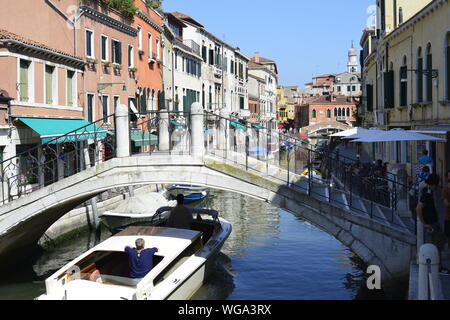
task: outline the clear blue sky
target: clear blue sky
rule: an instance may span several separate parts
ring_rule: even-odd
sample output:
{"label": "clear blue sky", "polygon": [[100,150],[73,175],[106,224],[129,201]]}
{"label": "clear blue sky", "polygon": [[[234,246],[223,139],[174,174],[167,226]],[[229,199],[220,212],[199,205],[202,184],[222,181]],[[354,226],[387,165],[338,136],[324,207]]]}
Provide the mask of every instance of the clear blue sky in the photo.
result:
{"label": "clear blue sky", "polygon": [[164,10],[168,12],[179,11],[189,15],[205,26],[207,30],[234,46],[239,47],[243,53],[249,56],[253,56],[254,52],[259,51],[262,56],[275,60],[278,64],[280,85],[299,85],[303,88],[305,83],[310,81],[313,75],[342,72],[346,71],[347,53],[353,39],[356,47],[360,51],[359,40],[370,16],[366,9],[375,4],[375,0],[322,0],[318,1],[304,0],[230,0],[226,1],[210,0],[164,0]]}

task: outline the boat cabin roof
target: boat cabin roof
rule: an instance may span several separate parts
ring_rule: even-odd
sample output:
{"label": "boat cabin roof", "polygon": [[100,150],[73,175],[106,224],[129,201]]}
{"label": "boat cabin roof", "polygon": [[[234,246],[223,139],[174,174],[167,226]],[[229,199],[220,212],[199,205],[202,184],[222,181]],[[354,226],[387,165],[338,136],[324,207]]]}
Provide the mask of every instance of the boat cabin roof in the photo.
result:
{"label": "boat cabin roof", "polygon": [[197,231],[159,227],[129,227],[95,247],[95,251],[124,251],[126,246],[134,247],[136,239],[141,238],[145,240],[145,248],[151,248],[155,247],[159,249],[157,254],[163,256],[176,256],[189,246],[193,242],[200,237],[201,233]]}

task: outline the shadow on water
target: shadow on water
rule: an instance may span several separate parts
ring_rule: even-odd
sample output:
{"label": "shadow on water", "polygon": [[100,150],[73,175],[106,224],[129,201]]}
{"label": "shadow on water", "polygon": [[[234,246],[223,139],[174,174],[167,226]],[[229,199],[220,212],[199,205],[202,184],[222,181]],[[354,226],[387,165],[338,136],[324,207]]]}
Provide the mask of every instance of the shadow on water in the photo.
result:
{"label": "shadow on water", "polygon": [[[267,299],[271,300],[300,299],[324,300],[337,299],[375,300],[396,299],[406,299],[407,283],[382,284],[391,290],[371,291],[366,288],[367,267],[363,261],[334,238],[299,218],[260,201],[226,192],[211,192],[211,196],[196,205],[202,207],[214,208],[220,212],[222,217],[232,223],[233,230],[216,262],[216,266],[206,282],[192,299],[197,300],[243,300]],[[43,249],[39,248],[35,249],[33,259],[0,278],[0,299],[32,299],[45,292],[45,279],[66,264],[111,235],[106,229],[102,228],[100,233],[90,232],[87,228],[72,233]]]}

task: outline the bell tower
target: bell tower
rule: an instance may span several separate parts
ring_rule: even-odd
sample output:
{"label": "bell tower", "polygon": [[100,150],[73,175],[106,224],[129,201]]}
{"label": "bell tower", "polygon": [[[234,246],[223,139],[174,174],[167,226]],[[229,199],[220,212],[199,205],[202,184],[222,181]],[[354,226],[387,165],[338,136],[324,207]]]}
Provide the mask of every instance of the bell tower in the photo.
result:
{"label": "bell tower", "polygon": [[357,73],[358,71],[358,64],[357,51],[354,47],[353,40],[352,43],[352,47],[349,49],[348,54],[348,70],[346,70],[350,73]]}

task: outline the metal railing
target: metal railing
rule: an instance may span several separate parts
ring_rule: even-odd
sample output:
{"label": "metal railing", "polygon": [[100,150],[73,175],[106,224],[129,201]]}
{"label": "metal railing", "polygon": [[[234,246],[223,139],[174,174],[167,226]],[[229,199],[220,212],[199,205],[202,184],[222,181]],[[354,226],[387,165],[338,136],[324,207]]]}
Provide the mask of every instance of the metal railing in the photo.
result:
{"label": "metal railing", "polygon": [[[175,111],[161,110],[163,111],[149,111],[144,113],[130,114],[130,147],[131,155],[142,154],[152,154],[156,152],[161,153],[187,155],[191,155],[191,136],[190,113]],[[169,141],[166,144],[162,141]]]}
{"label": "metal railing", "polygon": [[282,134],[277,131],[253,126],[243,121],[229,119],[208,112],[205,116],[205,144],[208,154],[221,158],[225,161],[239,165],[247,171],[266,176],[273,180],[284,183],[289,187],[302,190],[310,195],[333,204],[344,209],[348,209],[369,215],[371,219],[390,222],[391,224],[406,227],[413,232],[414,226],[405,226],[399,215],[399,200],[406,200],[407,192],[407,187],[388,177],[375,174],[370,171],[363,173],[364,167],[359,167],[359,163],[353,159],[340,156],[334,152],[316,151],[314,147],[294,137]]}
{"label": "metal railing", "polygon": [[115,157],[116,147],[115,132],[113,128],[115,121],[114,114],[105,118],[55,138],[43,144],[38,144],[15,156],[1,162],[1,200],[3,204],[14,200],[80,172],[98,163],[107,161]]}

